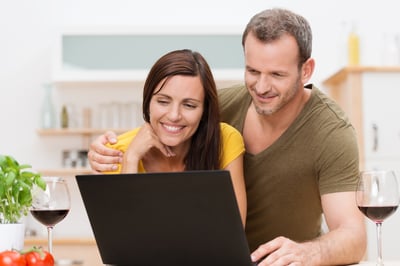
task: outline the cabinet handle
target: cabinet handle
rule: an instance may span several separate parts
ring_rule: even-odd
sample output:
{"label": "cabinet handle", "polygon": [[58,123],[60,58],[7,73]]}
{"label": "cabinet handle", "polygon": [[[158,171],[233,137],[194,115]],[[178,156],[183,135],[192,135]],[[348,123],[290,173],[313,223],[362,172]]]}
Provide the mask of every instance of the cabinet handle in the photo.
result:
{"label": "cabinet handle", "polygon": [[372,150],[375,152],[379,151],[378,150],[378,128],[377,124],[373,123],[372,125],[373,137],[373,145]]}

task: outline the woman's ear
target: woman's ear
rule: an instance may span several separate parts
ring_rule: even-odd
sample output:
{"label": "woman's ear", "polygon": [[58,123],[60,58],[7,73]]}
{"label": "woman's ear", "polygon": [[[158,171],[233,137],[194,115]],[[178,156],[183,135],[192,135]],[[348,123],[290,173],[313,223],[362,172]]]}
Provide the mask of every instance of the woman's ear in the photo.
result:
{"label": "woman's ear", "polygon": [[315,65],[315,60],[312,58],[310,58],[303,64],[302,69],[302,83],[305,84],[310,80],[312,75],[314,71]]}

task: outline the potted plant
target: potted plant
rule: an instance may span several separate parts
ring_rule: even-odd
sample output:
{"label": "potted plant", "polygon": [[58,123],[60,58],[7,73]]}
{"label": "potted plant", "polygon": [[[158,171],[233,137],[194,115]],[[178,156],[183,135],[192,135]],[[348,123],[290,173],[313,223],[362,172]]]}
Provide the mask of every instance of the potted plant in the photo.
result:
{"label": "potted plant", "polygon": [[[21,218],[27,215],[32,202],[32,189],[35,184],[40,188],[45,189],[45,183],[40,174],[30,170],[32,166],[25,164],[19,164],[12,156],[6,155],[0,155],[0,236],[0,250],[11,249],[23,249],[24,233],[24,224],[20,222]],[[11,238],[7,240],[7,234]]]}

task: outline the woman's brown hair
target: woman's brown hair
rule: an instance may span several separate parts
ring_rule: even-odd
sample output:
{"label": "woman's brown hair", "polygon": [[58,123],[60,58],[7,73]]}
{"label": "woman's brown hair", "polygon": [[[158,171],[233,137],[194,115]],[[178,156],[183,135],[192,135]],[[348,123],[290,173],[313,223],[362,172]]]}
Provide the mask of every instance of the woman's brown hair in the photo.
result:
{"label": "woman's brown hair", "polygon": [[[217,91],[215,82],[210,67],[202,55],[197,52],[186,49],[169,52],[158,59],[151,69],[144,84],[143,95],[143,117],[146,122],[150,122],[150,114],[149,109],[151,99],[163,86],[166,80],[170,77],[178,75],[189,76],[199,76],[201,80],[205,95],[204,104],[204,109],[201,120],[197,129],[191,140],[191,145],[185,159],[185,170],[209,170],[220,169],[221,140],[220,117]],[[155,91],[160,82],[164,82],[157,91]]]}

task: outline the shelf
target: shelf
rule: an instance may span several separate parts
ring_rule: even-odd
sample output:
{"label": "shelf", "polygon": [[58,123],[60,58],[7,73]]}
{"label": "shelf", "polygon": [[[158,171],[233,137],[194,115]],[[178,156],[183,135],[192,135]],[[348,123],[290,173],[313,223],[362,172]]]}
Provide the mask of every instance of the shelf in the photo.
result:
{"label": "shelf", "polygon": [[81,174],[91,174],[93,173],[91,169],[89,168],[59,168],[57,169],[41,169],[37,170],[41,175],[46,176],[73,176]]}
{"label": "shelf", "polygon": [[[121,84],[125,84],[139,87],[143,87],[145,79],[147,78],[148,70],[89,70],[71,69],[69,70],[64,70],[54,73],[53,78],[53,82],[58,85],[81,84],[101,84],[106,83]],[[241,68],[237,69],[214,69],[212,70],[216,84],[236,83],[243,82],[243,77],[244,69]]]}
{"label": "shelf", "polygon": [[94,135],[100,135],[106,132],[107,131],[114,131],[117,135],[130,130],[132,129],[124,129],[118,128],[111,129],[87,128],[68,128],[64,129],[60,128],[55,128],[57,129],[38,129],[37,131],[38,135],[43,136],[56,136],[77,135],[85,135],[89,136]]}
{"label": "shelf", "polygon": [[340,83],[347,78],[348,75],[353,73],[374,72],[399,72],[400,74],[400,66],[350,66],[348,67],[344,67],[340,69],[335,73],[323,81],[323,85],[328,86],[335,86]]}

